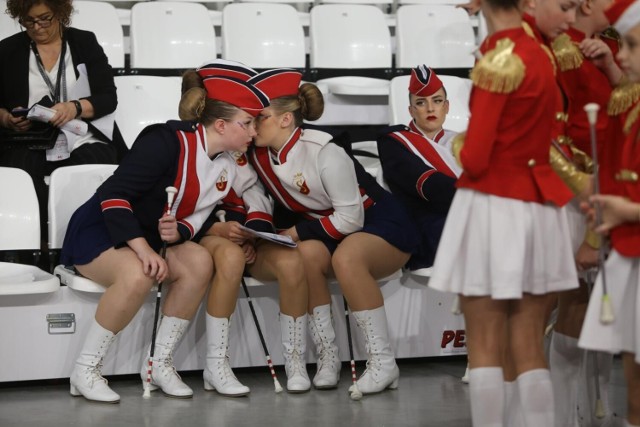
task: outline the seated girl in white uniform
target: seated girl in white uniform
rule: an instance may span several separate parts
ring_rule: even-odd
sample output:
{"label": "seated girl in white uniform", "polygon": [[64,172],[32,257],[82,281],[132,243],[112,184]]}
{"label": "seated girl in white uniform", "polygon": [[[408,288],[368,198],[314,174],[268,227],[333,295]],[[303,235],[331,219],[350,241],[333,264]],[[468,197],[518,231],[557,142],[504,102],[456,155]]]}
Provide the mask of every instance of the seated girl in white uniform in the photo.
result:
{"label": "seated girl in white uniform", "polygon": [[[219,221],[216,215],[219,209],[212,213],[195,240],[208,250],[213,260],[214,275],[207,301],[207,343],[206,364],[204,372],[205,389],[229,396],[245,396],[251,390],[237,380],[229,364],[228,351],[230,322],[232,314],[235,310],[239,287],[245,266],[251,276],[262,281],[278,281],[280,291],[281,323],[284,357],[288,375],[287,388],[288,392],[305,392],[311,388],[305,365],[306,333],[294,333],[306,327],[307,287],[301,255],[297,250],[262,240],[255,241],[252,236],[240,228],[240,224],[258,231],[273,231],[271,220],[272,205],[246,156],[246,147],[232,153],[235,160],[235,179],[228,183],[230,190],[219,207],[226,212],[225,222]],[[202,115],[207,114],[217,102],[208,98],[206,86],[208,77],[225,75],[244,82],[257,72],[237,62],[217,60],[185,75],[183,88],[190,91],[196,105],[204,103]],[[218,118],[214,124],[216,129],[241,136],[248,147],[256,133],[253,119],[235,123]],[[181,111],[181,118],[194,120],[190,110]],[[229,105],[226,116],[231,117],[239,110]]]}
{"label": "seated girl in white uniform", "polygon": [[397,387],[399,372],[389,340],[384,302],[376,280],[393,273],[404,265],[418,245],[417,232],[404,208],[337,145],[333,143],[331,134],[302,127],[303,120],[316,120],[321,116],[324,106],[322,95],[315,85],[306,83],[299,87],[301,74],[295,70],[281,69],[262,73],[249,80],[268,95],[272,104],[259,115],[254,149],[250,154],[250,159],[263,183],[277,203],[275,218],[277,228],[297,241],[302,254],[309,290],[309,323],[318,352],[318,371],[312,382],[318,388],[335,388],[339,378],[340,364],[330,312],[331,297],[326,278],[336,277],[360,328],[366,336],[368,358],[367,369],[358,380],[358,388],[365,394]]}

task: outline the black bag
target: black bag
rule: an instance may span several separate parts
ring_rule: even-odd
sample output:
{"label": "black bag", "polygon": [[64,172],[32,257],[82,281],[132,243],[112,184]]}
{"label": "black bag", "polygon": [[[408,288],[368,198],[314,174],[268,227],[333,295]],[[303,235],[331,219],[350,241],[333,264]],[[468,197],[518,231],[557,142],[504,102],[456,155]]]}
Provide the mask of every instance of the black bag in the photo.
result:
{"label": "black bag", "polygon": [[60,129],[47,123],[33,121],[30,129],[26,131],[16,131],[4,128],[0,128],[0,145],[4,148],[26,147],[32,150],[45,150],[53,148],[59,135]]}

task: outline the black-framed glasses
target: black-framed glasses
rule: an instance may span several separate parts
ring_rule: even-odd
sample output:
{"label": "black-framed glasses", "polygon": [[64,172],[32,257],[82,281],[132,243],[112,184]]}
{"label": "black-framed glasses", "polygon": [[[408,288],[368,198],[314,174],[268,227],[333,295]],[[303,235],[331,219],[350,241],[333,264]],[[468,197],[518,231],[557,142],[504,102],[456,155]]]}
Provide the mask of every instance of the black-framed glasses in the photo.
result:
{"label": "black-framed glasses", "polygon": [[55,17],[54,15],[50,15],[50,16],[42,18],[32,19],[34,18],[28,18],[20,19],[19,22],[21,25],[28,29],[33,29],[37,23],[41,28],[46,28],[51,27],[52,21]]}

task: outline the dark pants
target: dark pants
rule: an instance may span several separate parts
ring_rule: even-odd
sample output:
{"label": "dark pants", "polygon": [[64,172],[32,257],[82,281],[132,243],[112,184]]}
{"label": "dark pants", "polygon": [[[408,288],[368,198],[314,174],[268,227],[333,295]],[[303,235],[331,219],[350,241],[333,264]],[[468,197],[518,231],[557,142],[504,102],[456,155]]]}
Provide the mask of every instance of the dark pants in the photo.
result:
{"label": "dark pants", "polygon": [[85,164],[117,164],[117,150],[113,145],[100,143],[87,143],[72,151],[69,158],[65,160],[52,162],[46,161],[46,150],[30,150],[26,148],[13,148],[0,151],[0,166],[24,169],[32,178],[39,203],[41,234],[41,239],[45,244],[48,240],[48,188],[43,178],[50,175],[56,169],[60,167]]}

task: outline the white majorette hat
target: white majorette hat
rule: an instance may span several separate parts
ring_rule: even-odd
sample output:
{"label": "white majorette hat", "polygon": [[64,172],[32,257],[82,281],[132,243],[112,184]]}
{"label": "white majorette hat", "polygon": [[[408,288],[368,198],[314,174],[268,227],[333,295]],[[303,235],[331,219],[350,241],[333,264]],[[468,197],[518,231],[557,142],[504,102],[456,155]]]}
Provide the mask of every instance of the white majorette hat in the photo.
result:
{"label": "white majorette hat", "polygon": [[606,11],[605,13],[609,21],[620,34],[623,35],[640,23],[640,0],[616,0]]}

